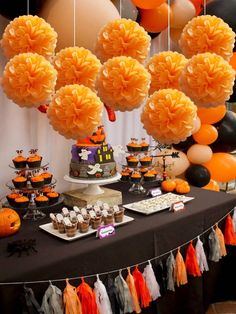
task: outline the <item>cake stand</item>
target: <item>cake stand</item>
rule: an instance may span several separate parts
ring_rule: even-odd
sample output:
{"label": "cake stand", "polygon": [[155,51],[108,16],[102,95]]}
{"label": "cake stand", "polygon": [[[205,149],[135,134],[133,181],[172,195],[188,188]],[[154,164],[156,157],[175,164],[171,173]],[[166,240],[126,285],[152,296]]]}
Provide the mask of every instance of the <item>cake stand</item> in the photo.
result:
{"label": "cake stand", "polygon": [[71,176],[66,175],[64,176],[64,180],[70,182],[70,183],[81,184],[87,184],[88,186],[84,191],[83,189],[83,194],[90,195],[99,195],[104,193],[104,191],[100,186],[100,185],[104,185],[109,183],[113,183],[117,181],[121,178],[121,175],[118,173],[116,173],[116,175],[112,177],[104,179],[85,179],[78,178],[78,179],[70,177]]}

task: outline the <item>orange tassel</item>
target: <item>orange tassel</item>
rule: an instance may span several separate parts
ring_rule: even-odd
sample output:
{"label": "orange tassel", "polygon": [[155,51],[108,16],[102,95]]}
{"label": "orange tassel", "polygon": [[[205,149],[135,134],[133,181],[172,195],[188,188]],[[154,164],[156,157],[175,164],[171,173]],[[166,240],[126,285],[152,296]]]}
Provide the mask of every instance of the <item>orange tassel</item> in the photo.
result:
{"label": "orange tassel", "polygon": [[115,111],[108,106],[109,105],[104,104],[106,110],[108,115],[109,121],[114,122],[116,121],[116,116]]}
{"label": "orange tassel", "polygon": [[77,292],[78,296],[81,301],[82,309],[82,313],[85,314],[99,314],[96,302],[96,298],[94,293],[91,287],[86,283],[85,283],[83,278],[82,277],[82,282],[77,288]]}
{"label": "orange tassel", "polygon": [[141,313],[141,309],[140,307],[137,293],[133,276],[132,275],[130,272],[130,268],[128,266],[128,275],[126,279],[126,282],[129,288],[131,294],[133,305],[134,311],[137,313]]}
{"label": "orange tassel", "polygon": [[180,252],[180,248],[178,248],[178,251],[176,255],[176,269],[175,278],[177,286],[178,286],[182,285],[187,284],[187,274],[185,264],[181,253]]}
{"label": "orange tassel", "polygon": [[230,245],[236,245],[236,236],[234,232],[233,222],[231,217],[229,213],[228,215],[225,222],[225,228],[224,232],[225,244]]}
{"label": "orange tassel", "polygon": [[196,254],[195,250],[192,244],[192,241],[191,241],[187,249],[186,257],[185,262],[186,270],[188,274],[194,276],[194,277],[199,276],[201,276],[201,272],[197,261]]}
{"label": "orange tassel", "polygon": [[217,224],[216,225],[215,231],[217,238],[218,236],[220,247],[220,255],[222,256],[226,256],[227,254],[225,244],[224,236],[220,228],[219,228]]}
{"label": "orange tassel", "polygon": [[76,289],[74,286],[70,285],[68,279],[66,279],[66,286],[64,290],[63,297],[64,304],[65,308],[65,314],[82,314],[82,309],[80,301],[76,293]]}
{"label": "orange tassel", "polygon": [[141,305],[141,307],[148,307],[151,301],[151,297],[145,281],[141,272],[139,271],[137,265],[136,267],[132,274],[134,279],[136,289],[138,297],[140,301]]}

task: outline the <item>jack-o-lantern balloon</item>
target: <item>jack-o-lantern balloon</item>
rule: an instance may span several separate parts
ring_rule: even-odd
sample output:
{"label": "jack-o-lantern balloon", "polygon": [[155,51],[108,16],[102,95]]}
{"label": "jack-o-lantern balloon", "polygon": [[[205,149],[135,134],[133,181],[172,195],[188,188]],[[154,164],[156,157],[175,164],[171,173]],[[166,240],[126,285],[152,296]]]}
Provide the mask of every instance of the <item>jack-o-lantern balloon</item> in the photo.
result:
{"label": "jack-o-lantern balloon", "polygon": [[19,229],[21,225],[21,221],[19,216],[17,212],[10,208],[1,208],[0,211],[0,237],[3,237],[11,235],[17,232]]}

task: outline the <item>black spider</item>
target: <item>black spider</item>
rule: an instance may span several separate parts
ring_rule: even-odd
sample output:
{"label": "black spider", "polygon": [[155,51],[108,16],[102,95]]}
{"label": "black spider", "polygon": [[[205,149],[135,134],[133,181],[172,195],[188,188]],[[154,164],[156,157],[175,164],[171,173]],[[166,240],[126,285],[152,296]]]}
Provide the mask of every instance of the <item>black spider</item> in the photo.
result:
{"label": "black spider", "polygon": [[34,239],[28,239],[30,240],[22,239],[24,240],[19,240],[8,243],[7,248],[7,252],[9,252],[8,258],[9,257],[18,253],[18,257],[21,257],[22,253],[24,253],[25,252],[29,257],[30,253],[37,253],[37,251],[35,248],[36,244],[36,240]]}

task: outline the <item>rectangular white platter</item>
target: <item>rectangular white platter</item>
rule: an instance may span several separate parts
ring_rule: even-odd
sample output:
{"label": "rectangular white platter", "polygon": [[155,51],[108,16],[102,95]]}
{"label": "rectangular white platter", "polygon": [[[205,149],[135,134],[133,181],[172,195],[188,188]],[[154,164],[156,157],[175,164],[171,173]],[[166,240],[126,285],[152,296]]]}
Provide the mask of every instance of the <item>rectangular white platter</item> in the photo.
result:
{"label": "rectangular white platter", "polygon": [[147,215],[153,214],[166,209],[170,208],[172,204],[179,201],[183,201],[183,203],[189,202],[190,201],[194,199],[194,197],[189,197],[182,195],[177,195],[173,193],[169,193],[158,196],[140,201],[124,205],[122,206],[126,208],[133,211]]}
{"label": "rectangular white platter", "polygon": [[[89,228],[88,232],[84,233],[77,232],[75,236],[73,237],[68,237],[66,234],[66,233],[61,234],[57,229],[54,229],[52,223],[50,222],[51,223],[44,224],[39,226],[39,228],[51,234],[56,237],[57,237],[66,241],[73,241],[87,236],[97,232],[97,230],[90,227]],[[134,220],[135,219],[129,216],[125,215],[124,216],[123,221],[119,223],[115,223],[114,221],[114,225],[115,227],[126,224]]]}

